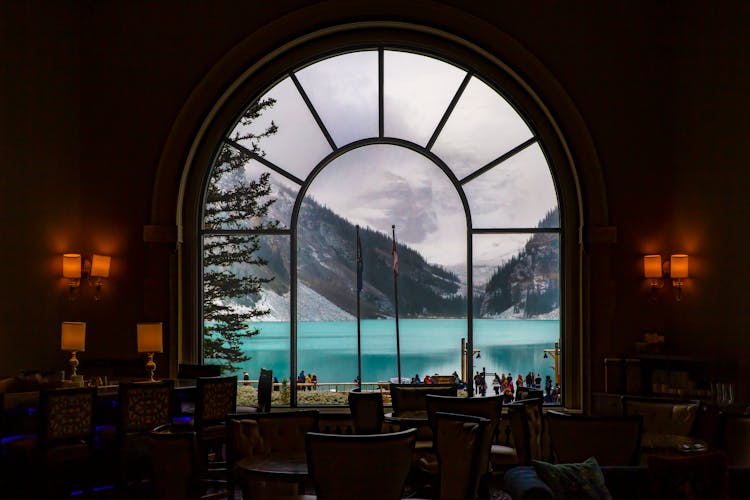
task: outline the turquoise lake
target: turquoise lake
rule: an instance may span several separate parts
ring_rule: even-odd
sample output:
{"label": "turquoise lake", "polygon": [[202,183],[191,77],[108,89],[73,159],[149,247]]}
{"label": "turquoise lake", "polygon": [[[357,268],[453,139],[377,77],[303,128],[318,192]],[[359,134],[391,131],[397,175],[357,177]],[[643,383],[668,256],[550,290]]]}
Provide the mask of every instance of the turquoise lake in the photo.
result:
{"label": "turquoise lake", "polygon": [[[554,377],[554,365],[551,358],[544,359],[544,349],[551,349],[560,337],[559,320],[487,320],[474,320],[474,348],[480,350],[480,358],[475,360],[475,370],[500,373],[525,374],[530,371]],[[399,322],[402,377],[412,377],[416,374],[450,374],[461,370],[461,338],[467,337],[467,321],[460,319],[404,319]],[[298,354],[297,369],[316,374],[319,382],[351,382],[357,374],[357,332],[356,321],[333,322],[298,322]],[[397,376],[395,320],[361,320],[362,382],[386,381]],[[260,368],[271,368],[280,381],[290,374],[290,338],[288,322],[264,322],[252,324],[262,332],[246,341],[243,348],[252,359],[242,364],[253,379],[257,378]]]}

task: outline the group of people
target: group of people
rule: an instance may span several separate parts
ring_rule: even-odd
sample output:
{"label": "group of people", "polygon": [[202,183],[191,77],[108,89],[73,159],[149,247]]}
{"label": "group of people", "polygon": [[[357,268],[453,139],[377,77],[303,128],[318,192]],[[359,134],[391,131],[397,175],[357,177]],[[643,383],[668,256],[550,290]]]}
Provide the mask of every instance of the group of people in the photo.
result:
{"label": "group of people", "polygon": [[[418,372],[411,380],[411,384],[433,384],[438,383],[433,376],[425,375],[423,379],[420,379]],[[451,383],[456,384],[459,389],[465,389],[466,385],[461,379],[457,372],[455,370],[452,374],[452,378]],[[435,377],[439,376],[436,372]]]}
{"label": "group of people", "polygon": [[297,384],[312,384],[312,386],[308,385],[302,386],[299,387],[299,390],[317,390],[318,379],[316,374],[312,373],[305,374],[305,370],[301,370],[297,378]]}
{"label": "group of people", "polygon": [[[550,375],[546,375],[543,388],[541,374],[530,371],[525,377],[518,373],[515,383],[511,373],[495,374],[492,383],[492,388],[496,396],[503,396],[504,403],[510,403],[517,397],[522,388],[539,389],[544,389],[544,394],[545,400],[550,402],[555,401],[559,398],[560,392],[560,386],[554,385]],[[487,386],[485,377],[483,373],[477,372],[474,377],[475,391],[478,395],[486,396],[487,390]]]}

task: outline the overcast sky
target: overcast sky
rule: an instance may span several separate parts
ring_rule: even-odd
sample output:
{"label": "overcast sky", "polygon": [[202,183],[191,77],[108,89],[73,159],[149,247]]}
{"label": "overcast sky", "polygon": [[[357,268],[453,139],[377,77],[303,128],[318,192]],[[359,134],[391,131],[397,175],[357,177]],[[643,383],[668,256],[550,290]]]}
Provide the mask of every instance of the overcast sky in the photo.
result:
{"label": "overcast sky", "polygon": [[[392,223],[397,226],[397,239],[422,253],[428,261],[449,267],[466,262],[466,217],[458,193],[444,172],[426,157],[402,146],[370,145],[350,151],[331,162],[313,181],[307,193],[350,221],[389,234]],[[295,73],[337,147],[378,135],[378,72],[376,51],[365,51],[326,59]],[[459,180],[533,136],[531,130],[504,98],[480,80],[473,76],[432,149],[452,170]],[[425,146],[466,74],[463,70],[433,58],[386,50],[384,70],[385,114],[385,134]],[[535,144],[504,163],[464,185],[475,228],[534,227],[556,203],[556,195],[547,164],[540,148]],[[274,121],[279,132],[261,142],[266,158],[304,181],[315,166],[332,151],[292,81],[287,77],[265,94],[276,99],[276,104],[249,128],[258,131]],[[487,264],[506,259],[518,251],[529,235],[475,237],[475,260]]]}

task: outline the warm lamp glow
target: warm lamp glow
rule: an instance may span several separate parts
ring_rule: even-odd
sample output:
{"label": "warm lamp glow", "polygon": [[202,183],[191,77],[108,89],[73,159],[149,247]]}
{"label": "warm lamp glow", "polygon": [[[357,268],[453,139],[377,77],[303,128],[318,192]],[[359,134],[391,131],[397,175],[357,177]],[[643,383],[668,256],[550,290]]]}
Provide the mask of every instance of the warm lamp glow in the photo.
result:
{"label": "warm lamp glow", "polygon": [[643,258],[644,273],[644,277],[649,278],[662,278],[663,273],[662,268],[661,255],[655,254],[657,255],[644,255]]}
{"label": "warm lamp glow", "polygon": [[163,351],[162,336],[162,322],[157,323],[137,323],[137,347],[139,353],[160,353]]}
{"label": "warm lamp glow", "polygon": [[63,277],[71,279],[81,279],[81,254],[63,254]]}
{"label": "warm lamp glow", "polygon": [[679,279],[688,278],[688,255],[684,254],[673,254],[670,259],[670,277],[673,279]]}
{"label": "warm lamp glow", "polygon": [[107,278],[109,277],[111,258],[111,256],[106,256],[94,254],[92,258],[90,276],[94,277]]}
{"label": "warm lamp glow", "polygon": [[61,349],[67,351],[71,351],[71,357],[68,362],[71,368],[71,380],[77,376],[77,369],[79,362],[76,355],[77,351],[85,351],[85,335],[86,323],[82,322],[63,322],[61,330]]}
{"label": "warm lamp glow", "polygon": [[61,332],[61,350],[68,351],[85,351],[85,340],[86,322],[63,322]]}

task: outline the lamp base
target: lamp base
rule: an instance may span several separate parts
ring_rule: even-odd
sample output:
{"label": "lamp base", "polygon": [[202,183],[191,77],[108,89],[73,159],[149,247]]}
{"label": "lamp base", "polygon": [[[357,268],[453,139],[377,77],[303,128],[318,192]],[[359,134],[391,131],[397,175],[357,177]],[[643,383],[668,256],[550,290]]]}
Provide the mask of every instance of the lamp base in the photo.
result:
{"label": "lamp base", "polygon": [[155,382],[154,374],[156,366],[155,362],[153,360],[154,353],[147,353],[148,358],[145,366],[148,373],[148,382]]}

